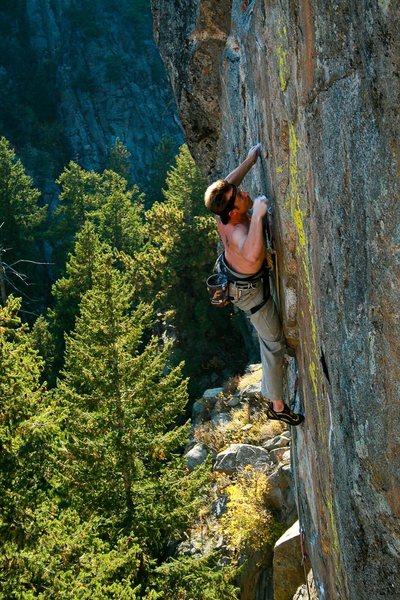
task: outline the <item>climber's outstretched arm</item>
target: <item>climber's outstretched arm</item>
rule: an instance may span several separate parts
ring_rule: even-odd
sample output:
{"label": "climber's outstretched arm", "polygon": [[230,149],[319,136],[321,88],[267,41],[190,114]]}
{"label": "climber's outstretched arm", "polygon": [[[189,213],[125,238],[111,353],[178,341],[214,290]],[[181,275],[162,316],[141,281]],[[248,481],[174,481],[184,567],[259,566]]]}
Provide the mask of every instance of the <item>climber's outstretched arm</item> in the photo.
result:
{"label": "climber's outstretched arm", "polygon": [[245,160],[228,175],[225,180],[237,186],[241,183],[243,179],[250,169],[254,166],[261,151],[261,144],[257,144],[251,147]]}

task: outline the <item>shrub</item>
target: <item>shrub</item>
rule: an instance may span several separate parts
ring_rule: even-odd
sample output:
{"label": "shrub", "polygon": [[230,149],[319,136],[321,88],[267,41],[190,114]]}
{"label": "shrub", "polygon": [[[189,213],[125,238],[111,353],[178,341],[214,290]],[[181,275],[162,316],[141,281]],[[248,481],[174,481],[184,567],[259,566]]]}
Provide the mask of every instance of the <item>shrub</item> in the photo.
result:
{"label": "shrub", "polygon": [[275,521],[271,512],[266,508],[265,499],[268,489],[268,485],[265,473],[257,471],[249,464],[239,475],[236,482],[228,486],[226,490],[228,497],[227,512],[222,516],[220,524],[221,531],[227,539],[227,545],[232,554],[261,551],[266,545],[273,543],[281,534],[282,526]]}

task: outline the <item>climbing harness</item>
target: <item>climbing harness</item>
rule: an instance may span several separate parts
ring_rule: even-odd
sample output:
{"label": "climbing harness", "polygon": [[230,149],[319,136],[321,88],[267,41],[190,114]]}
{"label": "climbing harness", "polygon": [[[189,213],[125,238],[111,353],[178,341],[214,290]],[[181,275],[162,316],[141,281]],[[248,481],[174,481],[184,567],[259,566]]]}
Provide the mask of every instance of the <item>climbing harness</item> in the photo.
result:
{"label": "climbing harness", "polygon": [[264,263],[260,270],[256,273],[250,276],[238,277],[234,274],[226,263],[224,252],[218,257],[215,268],[226,276],[235,289],[235,296],[229,298],[235,301],[240,300],[241,292],[242,290],[255,289],[260,281],[262,281],[263,289],[263,298],[261,302],[244,313],[249,316],[253,315],[265,305],[268,300],[270,295],[269,290],[269,274],[267,265]]}
{"label": "climbing harness", "polygon": [[[253,315],[265,305],[269,298],[269,272],[266,264],[256,273],[250,276],[237,277],[230,269],[226,263],[224,253],[218,257],[214,267],[214,274],[207,278],[207,288],[211,305],[218,307],[224,307],[231,301],[238,301],[243,290],[255,289],[261,280],[263,287],[263,300],[258,304],[248,311],[243,311],[249,315]],[[234,296],[229,296],[229,283],[234,289]]]}

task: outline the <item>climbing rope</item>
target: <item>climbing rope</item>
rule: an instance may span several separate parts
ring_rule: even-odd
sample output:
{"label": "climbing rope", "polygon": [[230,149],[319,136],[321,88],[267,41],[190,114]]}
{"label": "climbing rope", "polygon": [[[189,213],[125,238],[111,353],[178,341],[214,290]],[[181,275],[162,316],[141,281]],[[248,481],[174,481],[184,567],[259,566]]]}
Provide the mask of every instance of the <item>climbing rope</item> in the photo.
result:
{"label": "climbing rope", "polygon": [[[294,479],[298,511],[299,523],[300,541],[301,553],[302,557],[301,562],[303,569],[305,581],[307,588],[308,598],[311,599],[310,589],[308,579],[308,575],[306,569],[306,560],[308,556],[305,543],[305,530],[302,524],[300,516],[300,506],[299,487],[297,483],[295,477]],[[298,392],[298,388],[299,380],[297,375],[294,386],[294,391],[292,400],[291,405],[292,407],[296,402],[296,397]],[[299,475],[298,464],[297,465],[297,472],[296,469],[296,464],[295,453],[292,445],[292,455],[294,471]]]}

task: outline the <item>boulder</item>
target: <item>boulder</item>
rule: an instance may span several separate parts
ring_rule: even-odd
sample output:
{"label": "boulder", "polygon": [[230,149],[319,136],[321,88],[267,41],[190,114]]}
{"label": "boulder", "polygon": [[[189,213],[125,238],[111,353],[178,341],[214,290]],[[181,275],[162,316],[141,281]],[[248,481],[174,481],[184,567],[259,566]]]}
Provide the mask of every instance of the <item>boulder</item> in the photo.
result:
{"label": "boulder", "polygon": [[211,388],[204,391],[203,396],[203,400],[207,401],[212,404],[214,404],[220,394],[223,394],[224,390],[221,386],[216,388]]}
{"label": "boulder", "polygon": [[266,441],[263,445],[263,447],[269,451],[273,450],[277,448],[286,447],[289,445],[290,440],[290,436],[284,435],[288,432],[284,432],[284,434],[281,434],[274,437]]}
{"label": "boulder", "polygon": [[240,397],[237,395],[235,395],[225,403],[231,408],[234,408],[240,405]]}
{"label": "boulder", "polygon": [[279,539],[274,546],[273,573],[274,600],[292,600],[293,596],[301,584],[305,583],[304,570],[302,564],[302,557],[300,540],[299,521],[296,521]]}
{"label": "boulder", "polygon": [[232,444],[225,450],[217,455],[214,467],[215,471],[231,474],[240,470],[249,465],[250,465],[259,470],[264,470],[270,461],[268,451],[261,447],[245,444]]}
{"label": "boulder", "polygon": [[222,496],[218,496],[216,500],[211,504],[211,512],[216,518],[220,518],[226,511],[227,504],[227,500],[228,500],[226,495],[220,495]]}
{"label": "boulder", "polygon": [[246,369],[246,373],[250,374],[255,372],[262,368],[262,364],[260,363],[252,363],[254,364],[249,364]]}
{"label": "boulder", "polygon": [[241,395],[242,399],[251,400],[251,399],[255,399],[257,395],[261,393],[261,381],[259,382],[253,383],[249,385],[242,390]]}
{"label": "boulder", "polygon": [[293,482],[291,472],[290,465],[281,465],[267,478],[268,488],[266,500],[269,507],[278,513],[282,521],[289,525],[297,518],[297,511],[293,488]]}
{"label": "boulder", "polygon": [[289,460],[290,462],[290,451],[289,449],[288,451],[286,447],[280,447],[269,451],[270,456],[272,461],[276,464],[284,460]]}
{"label": "boulder", "polygon": [[208,455],[208,450],[206,446],[201,443],[197,443],[185,454],[186,464],[190,471],[205,461]]}
{"label": "boulder", "polygon": [[205,401],[202,399],[198,399],[200,400],[195,401],[192,408],[192,422],[195,426],[205,420],[208,414],[208,410]]}
{"label": "boulder", "polygon": [[212,415],[211,420],[212,423],[217,426],[223,425],[229,423],[230,419],[230,415],[227,413],[216,413]]}

